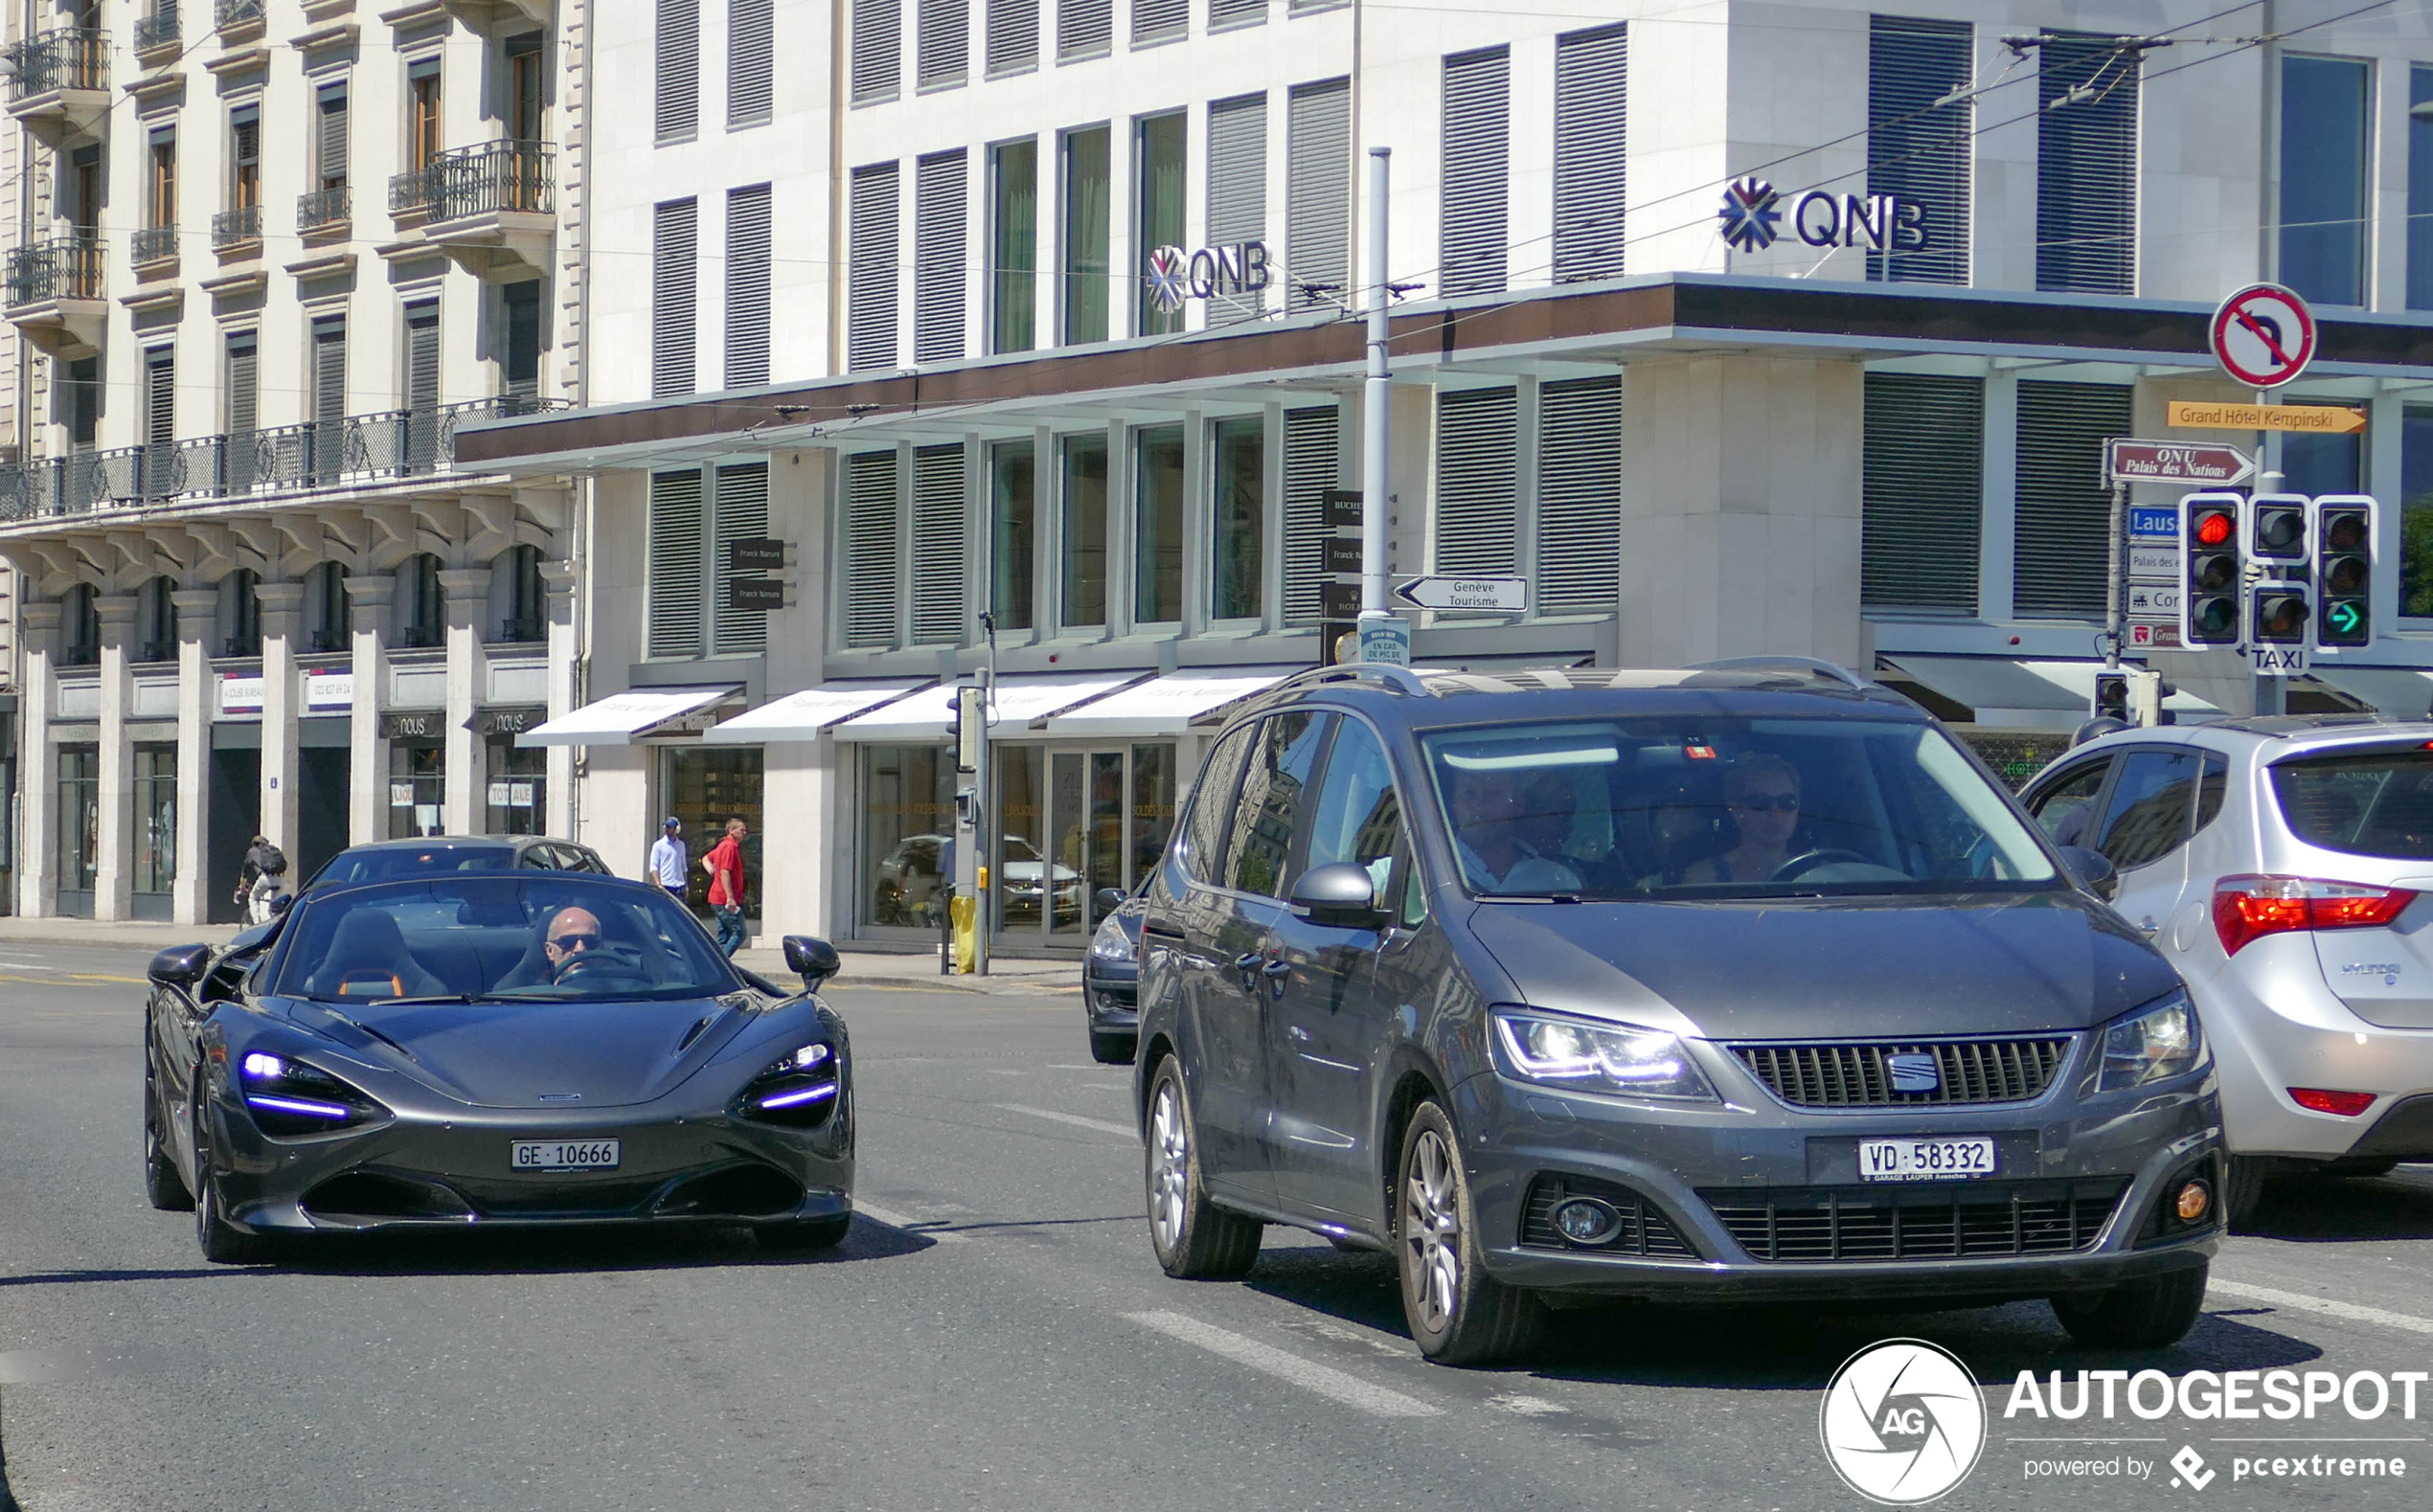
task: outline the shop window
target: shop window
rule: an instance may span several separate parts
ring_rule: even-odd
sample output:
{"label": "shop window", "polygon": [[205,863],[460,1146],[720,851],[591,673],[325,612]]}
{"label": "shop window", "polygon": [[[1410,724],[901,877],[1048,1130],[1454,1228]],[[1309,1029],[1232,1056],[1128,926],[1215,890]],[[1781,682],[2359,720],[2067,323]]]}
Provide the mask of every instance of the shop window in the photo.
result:
{"label": "shop window", "polygon": [[492,563],[494,594],[499,609],[495,640],[505,643],[536,643],[547,639],[547,593],[541,574],[542,554],[538,547],[527,544],[515,547]]}
{"label": "shop window", "polygon": [[1554,278],[1558,282],[1619,277],[1625,272],[1627,34],[1624,25],[1615,25],[1561,34],[1556,44],[1554,211]]}
{"label": "shop window", "polygon": [[1210,427],[1214,494],[1212,619],[1249,620],[1262,616],[1263,603],[1265,505],[1265,423],[1259,417],[1216,421]]}
{"label": "shop window", "polygon": [[446,777],[445,747],[443,741],[397,739],[390,744],[388,839],[420,838],[442,834]]}
{"label": "shop window", "polygon": [[486,743],[487,792],[485,834],[535,835],[547,832],[547,751],[542,748],[518,748],[513,735],[492,736]]}
{"label": "shop window", "polygon": [[1334,305],[1350,294],[1352,183],[1349,78],[1340,78],[1293,87],[1288,97],[1285,260],[1291,287],[1287,307],[1296,310]]}
{"label": "shop window", "polygon": [[1333,406],[1316,406],[1286,411],[1284,424],[1285,612],[1287,621],[1299,624],[1318,621],[1321,611],[1321,585],[1330,579],[1325,564],[1325,542],[1336,533],[1327,520],[1324,492],[1341,485],[1340,419]]}
{"label": "shop window", "polygon": [[2136,292],[2137,160],[2141,54],[2102,35],[2046,31],[2039,48],[2036,260],[2039,290],[2133,296]]}
{"label": "shop window", "polygon": [[854,169],[851,182],[847,355],[850,371],[888,370],[897,367],[898,338],[898,224],[899,172],[898,164],[890,162]]}
{"label": "shop window", "polygon": [[1171,838],[1176,816],[1177,784],[1176,755],[1172,743],[1133,744],[1129,776],[1129,823],[1131,833],[1131,862],[1123,887],[1128,891],[1155,868]]}
{"label": "shop window", "polygon": [[[953,833],[951,753],[944,746],[872,746],[864,749],[862,762],[861,885],[856,889],[858,923],[866,927],[920,929],[934,934],[945,910],[947,882],[945,848]],[[1019,887],[1018,876],[1006,877],[1006,887]]]}
{"label": "shop window", "polygon": [[393,603],[397,628],[392,644],[400,649],[431,648],[443,644],[446,625],[445,598],[440,575],[443,567],[437,556],[420,553],[398,565]]}
{"label": "shop window", "polygon": [[1976,377],[1871,372],[1864,379],[1861,603],[1866,610],[1969,615],[1978,613],[1984,432],[1984,381]]}
{"label": "shop window", "polygon": [[238,569],[220,580],[217,623],[219,634],[219,654],[226,657],[259,657],[262,649],[258,592],[260,575],[249,569]]}
{"label": "shop window", "polygon": [[[1206,244],[1220,249],[1266,239],[1266,96],[1262,93],[1212,102],[1208,110],[1207,216]],[[1263,303],[1262,293],[1220,294],[1209,303],[1208,324],[1213,327],[1257,318]]]}
{"label": "shop window", "polygon": [[2360,305],[2366,303],[2370,75],[2365,61],[2290,55],[2281,62],[2279,281],[2317,305]]}
{"label": "shop window", "polygon": [[[742,818],[747,831],[742,846],[744,906],[751,916],[760,916],[763,878],[763,754],[759,747],[739,747],[724,749],[671,750],[666,754],[662,780],[665,812],[682,821],[680,831],[691,858],[687,901],[697,910],[706,911],[708,879],[699,863],[721,839],[728,818]],[[786,855],[806,858],[799,864],[813,865],[801,835],[779,836]]]}
{"label": "shop window", "polygon": [[996,930],[1036,933],[1043,929],[1043,913],[1051,880],[1046,868],[1045,750],[1032,745],[995,745],[996,781],[990,793],[997,811],[997,839],[992,869]]}
{"label": "shop window", "polygon": [[134,658],[143,663],[175,662],[179,651],[176,612],[173,601],[174,582],[167,576],[156,576],[144,583],[137,593],[138,605],[135,628]]}
{"label": "shop window", "polygon": [[989,148],[990,217],[989,350],[1000,354],[1032,350],[1036,343],[1037,143],[1028,138]]}
{"label": "shop window", "polygon": [[2021,618],[2099,619],[2107,599],[2104,576],[2110,500],[2102,481],[2106,440],[2132,434],[2131,390],[2128,386],[2023,381],[2018,385],[2013,587],[2014,613]]}
{"label": "shop window", "polygon": [[1029,631],[1035,627],[1035,447],[1031,440],[999,442],[990,449],[991,527],[990,611],[996,631]]}
{"label": "shop window", "polygon": [[1106,624],[1107,590],[1106,575],[1107,442],[1103,434],[1066,437],[1060,440],[1063,517],[1063,557],[1060,623],[1068,628],[1099,627]]}
{"label": "shop window", "polygon": [[97,746],[61,746],[57,752],[57,826],[55,857],[60,912],[90,917],[99,849],[99,756]]}
{"label": "shop window", "polygon": [[349,600],[346,567],[333,561],[317,564],[307,575],[303,607],[307,648],[317,653],[346,650],[351,643]]}
{"label": "shop window", "polygon": [[1446,56],[1442,65],[1442,176],[1440,209],[1440,292],[1449,295],[1500,290],[1506,286],[1509,194],[1509,48],[1499,47]]}
{"label": "shop window", "polygon": [[1178,622],[1182,618],[1184,488],[1184,434],[1181,426],[1159,426],[1140,430],[1134,437],[1134,621],[1141,623]]}
{"label": "shop window", "polygon": [[135,827],[135,865],[131,890],[138,895],[161,895],[171,892],[177,871],[177,757],[174,744],[138,744],[133,753],[133,821]]}
{"label": "shop window", "polygon": [[[1186,115],[1177,112],[1141,120],[1137,123],[1134,148],[1136,242],[1133,260],[1142,275],[1146,275],[1152,250],[1185,244]],[[1170,310],[1159,300],[1154,283],[1145,276],[1138,278],[1133,331],[1137,335],[1172,334],[1184,329],[1184,310],[1180,301]]]}
{"label": "shop window", "polygon": [[1871,17],[1867,192],[1872,195],[1896,195],[1920,207],[1923,245],[1915,249],[1890,248],[1866,254],[1870,280],[1966,284],[1969,279],[1974,109],[1971,100],[1950,98],[1968,89],[1974,75],[1974,29],[1970,23],[1879,15]]}
{"label": "shop window", "polygon": [[97,666],[101,659],[101,626],[97,604],[97,590],[91,584],[76,584],[62,598],[58,641],[57,664],[65,668]]}
{"label": "shop window", "polygon": [[968,158],[964,148],[926,155],[916,163],[913,352],[917,364],[962,359],[966,350],[966,282]]}
{"label": "shop window", "polygon": [[1067,132],[1062,139],[1062,263],[1059,298],[1064,344],[1103,342],[1109,335],[1110,246],[1111,137],[1107,126]]}

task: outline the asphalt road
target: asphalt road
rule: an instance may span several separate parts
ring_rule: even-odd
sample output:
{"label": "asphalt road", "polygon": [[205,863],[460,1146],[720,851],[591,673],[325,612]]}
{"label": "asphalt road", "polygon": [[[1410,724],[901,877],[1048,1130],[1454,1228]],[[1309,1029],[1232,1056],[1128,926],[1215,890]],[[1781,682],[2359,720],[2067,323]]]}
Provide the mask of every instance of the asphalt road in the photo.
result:
{"label": "asphalt road", "polygon": [[[2149,1357],[2109,1355],[2074,1345],[2041,1304],[1921,1316],[1631,1307],[1564,1315],[1559,1338],[1531,1369],[1466,1373],[1424,1365],[1402,1332],[1390,1264],[1278,1229],[1247,1284],[1175,1284],[1156,1271],[1139,1214],[1139,1149],[1127,1127],[1126,1072],[1087,1064],[1075,996],[834,988],[855,1035],[862,1115],[862,1216],[832,1257],[773,1261],[739,1233],[508,1242],[484,1235],[355,1246],[277,1272],[203,1264],[187,1218],[144,1204],[137,1165],[141,955],[21,945],[0,950],[0,1434],[7,1482],[28,1512],[171,1508],[1862,1508],[1826,1464],[1816,1427],[1823,1387],[1850,1353],[1887,1337],[1923,1337],[1956,1351],[1984,1384],[1991,1420],[1977,1469],[1939,1507],[2325,1507],[2422,1505],[2433,1474],[2433,1383],[2419,1389],[2416,1415],[2353,1420],[2334,1403],[2295,1421],[2005,1416],[2017,1372],[2098,1370],[2394,1372],[2433,1369],[2433,1169],[2274,1194],[2259,1233],[2229,1242],[2204,1320],[2183,1346]],[[2403,1457],[2399,1479],[2234,1475],[2235,1457],[2328,1454]],[[2185,1445],[2203,1457],[2203,1488],[2176,1483],[2169,1459]],[[2030,1477],[2029,1461],[2059,1458],[2120,1472]]]}

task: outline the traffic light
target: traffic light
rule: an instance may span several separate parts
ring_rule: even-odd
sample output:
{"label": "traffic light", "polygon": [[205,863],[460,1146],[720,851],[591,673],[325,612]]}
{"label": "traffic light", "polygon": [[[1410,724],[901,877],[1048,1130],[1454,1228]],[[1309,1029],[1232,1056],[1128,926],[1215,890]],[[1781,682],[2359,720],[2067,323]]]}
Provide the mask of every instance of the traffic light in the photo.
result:
{"label": "traffic light", "polygon": [[2129,674],[2126,670],[2115,671],[2099,671],[2096,675],[2092,712],[2096,718],[2111,717],[2129,724]]}
{"label": "traffic light", "polygon": [[2309,558],[2308,521],[2310,502],[2304,495],[2273,494],[2253,497],[2245,512],[2244,552],[2259,567],[2265,578],[2303,576],[2303,568]]}
{"label": "traffic light", "polygon": [[2180,504],[2180,534],[2183,578],[2181,600],[2181,643],[2189,649],[2237,645],[2240,639],[2240,495],[2225,493],[2187,495]]}
{"label": "traffic light", "polygon": [[2320,647],[2341,649],[2369,646],[2373,638],[2370,604],[2376,538],[2376,502],[2363,494],[2316,498],[2313,512],[2313,577],[2317,598],[2316,643]]}
{"label": "traffic light", "polygon": [[2260,578],[2248,596],[2247,644],[2252,647],[2303,647],[2309,644],[2314,626],[2310,564],[2312,546],[2309,536],[2310,503],[2304,495],[2273,494],[2254,496],[2244,513],[2243,542],[2249,563]]}

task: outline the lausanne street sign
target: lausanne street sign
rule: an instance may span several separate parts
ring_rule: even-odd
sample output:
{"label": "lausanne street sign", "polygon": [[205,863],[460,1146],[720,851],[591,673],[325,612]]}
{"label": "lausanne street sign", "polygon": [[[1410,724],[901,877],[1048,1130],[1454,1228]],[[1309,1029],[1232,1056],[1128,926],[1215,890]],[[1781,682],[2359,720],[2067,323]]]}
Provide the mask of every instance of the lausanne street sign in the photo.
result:
{"label": "lausanne street sign", "polygon": [[2211,487],[2223,487],[2244,480],[2253,470],[2253,462],[2243,453],[2229,445],[2125,439],[2114,439],[2108,443],[2106,472],[2109,483],[2190,483]]}

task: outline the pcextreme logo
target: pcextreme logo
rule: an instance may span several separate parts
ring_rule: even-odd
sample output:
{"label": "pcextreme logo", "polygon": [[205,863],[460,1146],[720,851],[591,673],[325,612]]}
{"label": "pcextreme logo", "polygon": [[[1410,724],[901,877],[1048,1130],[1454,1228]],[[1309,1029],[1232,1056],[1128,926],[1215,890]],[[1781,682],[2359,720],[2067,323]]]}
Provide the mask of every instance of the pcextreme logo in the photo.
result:
{"label": "pcextreme logo", "polygon": [[1890,1505],[1915,1505],[1938,1499],[1963,1482],[1976,1464],[1987,1436],[1987,1414],[1977,1381],[1956,1356],[1923,1340],[1899,1339],[1878,1343],[1855,1353],[1838,1368],[1829,1384],[1820,1411],[1820,1436],[1829,1461],[1849,1487],[1871,1500]]}

